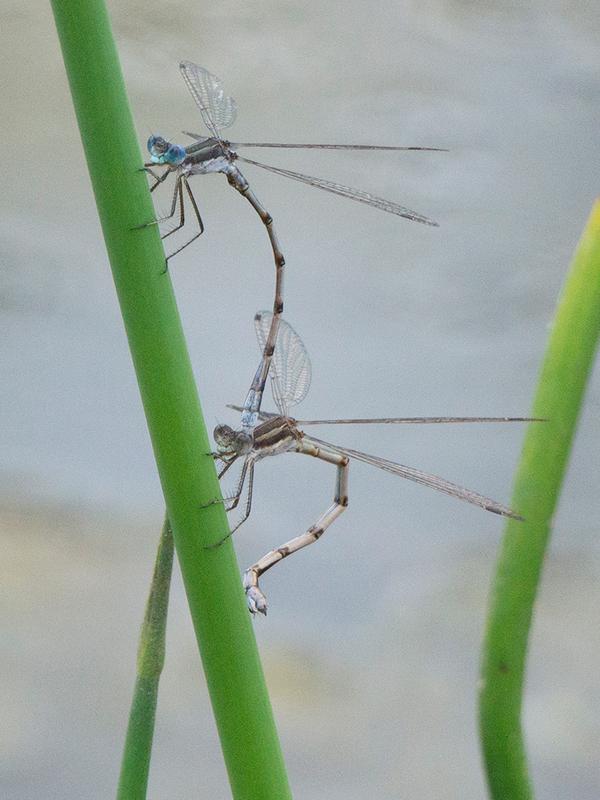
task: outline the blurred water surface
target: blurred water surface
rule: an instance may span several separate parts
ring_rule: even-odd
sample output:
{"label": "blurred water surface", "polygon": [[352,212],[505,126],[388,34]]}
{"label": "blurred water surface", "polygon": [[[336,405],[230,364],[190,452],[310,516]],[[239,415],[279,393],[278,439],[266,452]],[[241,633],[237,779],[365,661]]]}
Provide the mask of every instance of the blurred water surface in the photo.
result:
{"label": "blurred water surface", "polygon": [[[245,174],[275,219],[287,260],[286,316],[302,335],[313,358],[313,387],[301,417],[527,413],[560,283],[598,187],[599,11],[588,3],[353,2],[170,4],[151,2],[111,3],[111,12],[141,143],[154,131],[176,139],[200,122],[176,67],[179,59],[195,60],[220,76],[240,107],[232,139],[349,142],[441,146],[448,154],[267,153],[272,163],[358,186],[437,218],[440,229],[425,228],[247,167]],[[0,314],[3,371],[1,489],[7,555],[2,583],[6,622],[2,796],[14,798],[104,798],[114,791],[132,681],[137,631],[162,514],[162,501],[49,8],[4,0],[2,139],[12,145],[3,167]],[[350,509],[316,547],[276,568],[264,580],[272,614],[256,625],[297,798],[482,798],[485,794],[474,724],[478,651],[489,579],[502,526],[498,518],[357,464],[351,470]],[[591,386],[559,512],[533,640],[526,720],[530,756],[540,798],[598,798],[600,780],[593,743],[598,741],[598,642],[592,609],[598,606],[596,522],[600,501],[596,488],[599,387],[597,376]],[[193,179],[207,233],[173,264],[172,272],[208,424],[236,419],[223,406],[242,399],[258,357],[251,322],[254,310],[271,306],[272,264],[266,236],[254,214],[220,176]],[[167,667],[163,682],[150,797],[227,797],[228,791],[181,586],[175,583]],[[523,429],[324,429],[320,435],[440,474],[506,502]],[[237,538],[241,566],[308,526],[330,501],[334,477],[326,467],[290,456],[258,466],[254,514]]]}

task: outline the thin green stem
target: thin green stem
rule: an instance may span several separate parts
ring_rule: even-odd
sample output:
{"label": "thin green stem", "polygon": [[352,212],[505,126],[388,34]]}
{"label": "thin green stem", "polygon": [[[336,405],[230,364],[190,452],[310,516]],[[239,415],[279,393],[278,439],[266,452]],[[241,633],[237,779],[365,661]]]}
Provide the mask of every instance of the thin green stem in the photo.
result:
{"label": "thin green stem", "polygon": [[[219,486],[169,274],[165,272],[164,252],[155,225],[138,230],[134,228],[155,218],[139,149],[105,5],[101,0],[53,0],[52,4],[88,166],[156,460],[183,579],[234,798],[238,800],[285,800],[291,795],[231,539],[215,549],[206,546],[226,538],[229,528],[220,496]],[[215,316],[199,302],[199,312],[208,322]],[[209,275],[209,270],[198,270],[198,276]]]}
{"label": "thin green stem", "polygon": [[547,422],[529,426],[515,482],[512,506],[525,517],[526,522],[511,521],[507,523],[492,591],[482,658],[482,677],[480,693],[480,733],[490,794],[494,800],[532,800],[533,790],[528,774],[521,722],[522,697],[528,640],[533,608],[545,553],[587,381],[590,375],[600,332],[600,201],[595,206],[577,249],[561,296],[534,400],[532,416],[547,418]]}
{"label": "thin green stem", "polygon": [[173,538],[168,518],[165,517],[156,558],[155,566],[140,636],[137,661],[137,672],[118,787],[117,800],[145,800],[146,794],[155,720],[159,683],[165,656],[165,638],[174,549]]}

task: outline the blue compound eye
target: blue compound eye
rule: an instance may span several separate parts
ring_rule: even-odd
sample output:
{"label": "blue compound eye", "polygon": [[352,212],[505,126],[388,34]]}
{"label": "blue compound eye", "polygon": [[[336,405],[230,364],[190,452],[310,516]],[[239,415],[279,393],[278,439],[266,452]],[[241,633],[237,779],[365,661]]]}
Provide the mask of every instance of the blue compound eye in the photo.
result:
{"label": "blue compound eye", "polygon": [[164,162],[169,164],[176,165],[182,163],[186,156],[185,150],[181,145],[171,144],[168,148],[164,155]]}
{"label": "blue compound eye", "polygon": [[[173,145],[162,137],[153,135],[148,138],[147,146],[152,162],[158,164],[178,164],[182,159],[177,160],[176,156],[179,156],[179,150],[183,150],[179,146]],[[183,158],[186,157],[184,152]]]}

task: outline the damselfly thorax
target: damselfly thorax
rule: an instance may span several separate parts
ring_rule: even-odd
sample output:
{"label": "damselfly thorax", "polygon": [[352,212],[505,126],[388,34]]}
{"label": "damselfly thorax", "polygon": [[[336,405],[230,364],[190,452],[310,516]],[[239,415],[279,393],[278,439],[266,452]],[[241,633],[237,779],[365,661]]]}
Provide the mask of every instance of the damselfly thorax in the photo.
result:
{"label": "damselfly thorax", "polygon": [[254,448],[258,458],[295,450],[304,435],[298,428],[293,419],[285,416],[275,416],[257,425],[254,431]]}

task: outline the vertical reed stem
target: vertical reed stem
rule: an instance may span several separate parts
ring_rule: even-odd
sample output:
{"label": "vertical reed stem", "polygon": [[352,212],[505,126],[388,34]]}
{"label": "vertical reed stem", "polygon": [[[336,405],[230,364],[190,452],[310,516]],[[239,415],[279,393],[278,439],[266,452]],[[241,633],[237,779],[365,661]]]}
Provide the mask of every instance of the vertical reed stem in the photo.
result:
{"label": "vertical reed stem", "polygon": [[[290,792],[259,657],[231,540],[211,550],[206,546],[224,538],[229,532],[223,504],[212,502],[221,495],[169,275],[165,270],[164,254],[156,227],[134,228],[155,218],[133,124],[105,5],[101,0],[51,0],[94,192],[171,525],[234,800],[288,800]],[[215,317],[210,309],[198,308],[208,322]],[[199,280],[211,274],[210,268],[198,270]]]}
{"label": "vertical reed stem", "polygon": [[532,416],[547,418],[547,422],[529,426],[515,480],[512,506],[527,519],[524,523],[511,520],[507,522],[491,596],[483,651],[479,703],[481,741],[490,793],[493,800],[532,800],[533,791],[528,774],[521,722],[521,710],[527,647],[533,609],[545,553],[586,385],[592,369],[600,331],[600,205],[599,201],[595,206],[577,249],[558,306],[534,401]]}
{"label": "vertical reed stem", "polygon": [[118,788],[117,800],[144,800],[146,796],[159,684],[165,657],[165,639],[170,587],[173,562],[173,539],[168,518],[166,515],[162,530],[138,648],[137,671]]}

